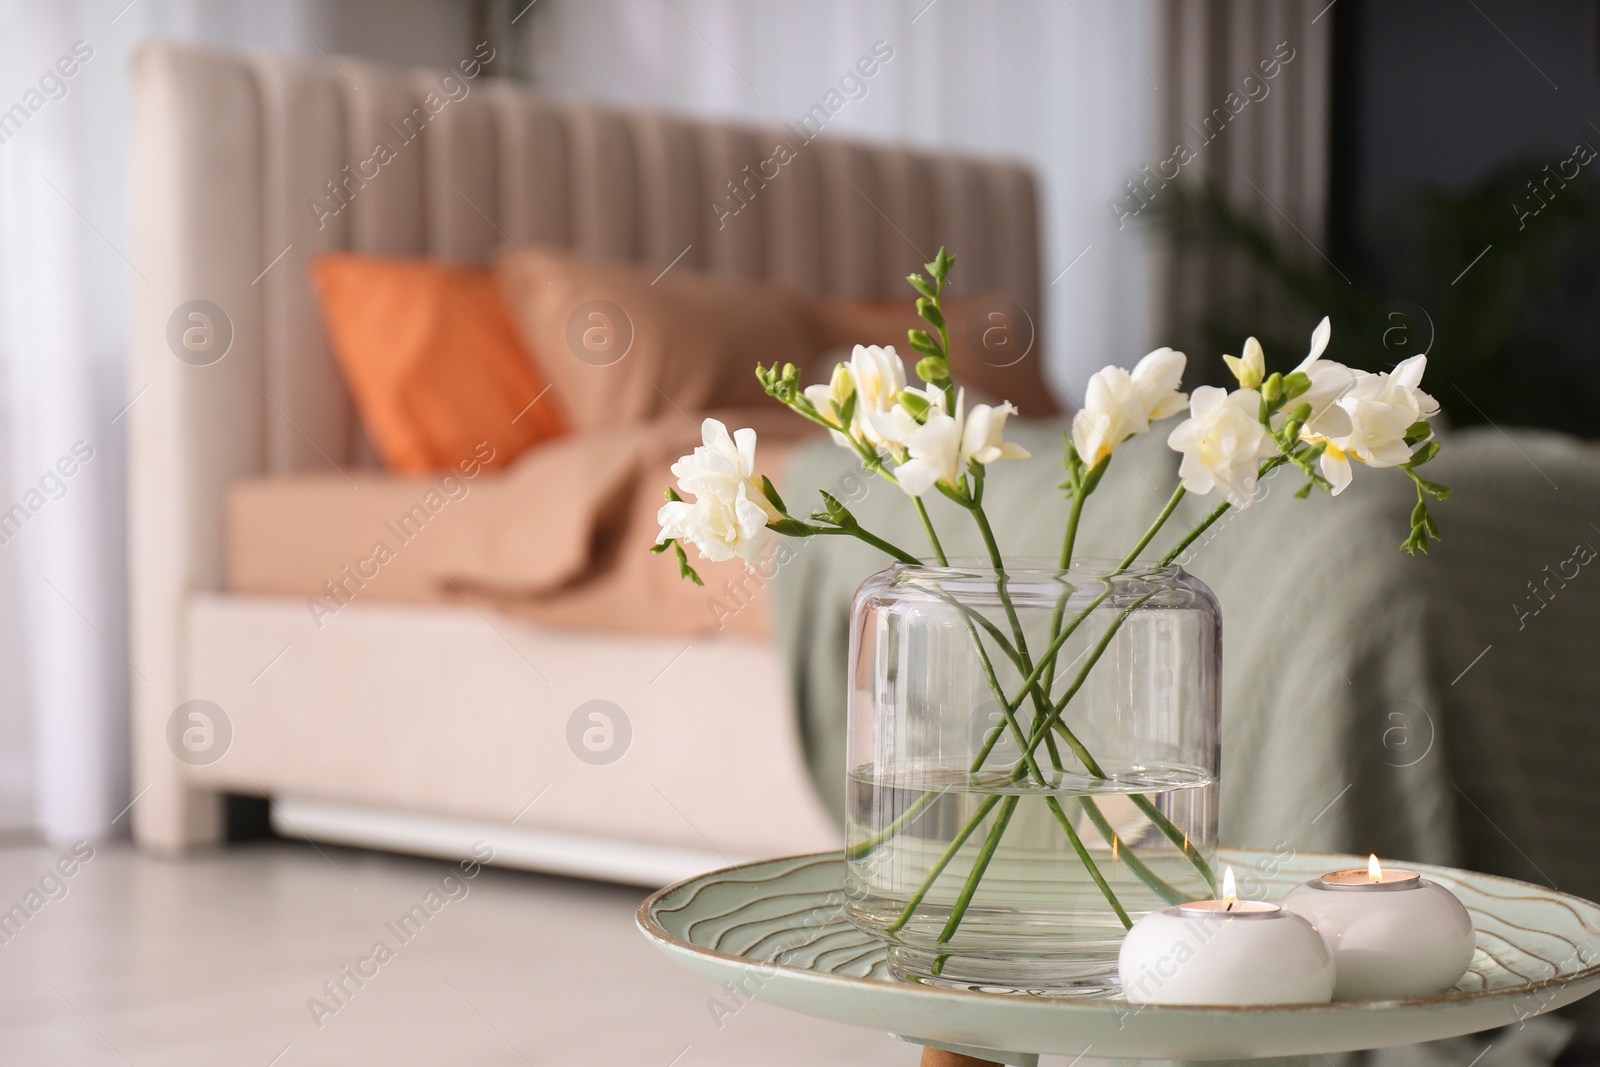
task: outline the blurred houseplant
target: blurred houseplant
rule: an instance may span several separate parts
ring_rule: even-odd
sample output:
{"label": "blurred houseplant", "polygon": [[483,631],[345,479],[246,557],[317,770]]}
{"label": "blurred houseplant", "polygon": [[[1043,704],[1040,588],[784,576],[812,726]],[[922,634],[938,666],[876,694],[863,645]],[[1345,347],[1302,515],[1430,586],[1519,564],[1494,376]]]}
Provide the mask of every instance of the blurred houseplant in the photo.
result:
{"label": "blurred houseplant", "polygon": [[[1365,228],[1383,235],[1381,248],[1363,253],[1338,251],[1336,268],[1294,231],[1282,232],[1265,215],[1234,204],[1214,184],[1177,183],[1163,189],[1146,216],[1180,251],[1228,252],[1249,274],[1239,289],[1253,298],[1213,304],[1175,328],[1183,340],[1216,350],[1245,332],[1247,322],[1260,330],[1259,297],[1264,296],[1292,322],[1328,312],[1341,331],[1340,359],[1352,367],[1381,372],[1416,351],[1432,351],[1437,396],[1450,423],[1540,426],[1600,438],[1600,189],[1590,145],[1583,142],[1565,158],[1526,157],[1511,160],[1462,190],[1424,189],[1375,216]],[[1288,342],[1269,326],[1262,336],[1270,349]]]}

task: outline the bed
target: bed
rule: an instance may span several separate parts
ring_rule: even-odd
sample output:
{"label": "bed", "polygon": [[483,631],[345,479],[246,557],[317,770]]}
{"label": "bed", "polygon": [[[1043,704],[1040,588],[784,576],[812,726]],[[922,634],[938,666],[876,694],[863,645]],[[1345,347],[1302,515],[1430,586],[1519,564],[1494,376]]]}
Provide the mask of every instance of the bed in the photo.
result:
{"label": "bed", "polygon": [[[458,858],[486,840],[499,863],[655,885],[730,861],[835,847],[841,836],[809,779],[787,671],[771,638],[726,632],[697,637],[539,625],[466,598],[449,605],[356,599],[321,627],[301,598],[231,592],[226,531],[229,495],[242,481],[319,476],[357,481],[378,467],[333,361],[306,274],[312,257],[333,249],[483,263],[505,242],[543,242],[611,260],[780,281],[814,293],[863,298],[903,295],[904,276],[942,242],[962,250],[961,281],[972,292],[1001,292],[1032,317],[1040,307],[1037,203],[1032,175],[1011,163],[817,138],[770,180],[751,175],[786,133],[629,112],[547,97],[487,78],[493,56],[466,57],[457,71],[400,71],[341,56],[336,65],[153,43],[132,63],[132,254],[149,278],[133,297],[128,416],[134,834],[141,849],[172,855],[225,840],[224,796],[268,797],[281,834]],[[188,351],[177,341],[197,306],[217,333],[208,351]],[[612,761],[579,756],[591,728],[624,747]],[[419,129],[374,172],[374,142],[413,125]],[[737,195],[737,217],[716,207]]]}

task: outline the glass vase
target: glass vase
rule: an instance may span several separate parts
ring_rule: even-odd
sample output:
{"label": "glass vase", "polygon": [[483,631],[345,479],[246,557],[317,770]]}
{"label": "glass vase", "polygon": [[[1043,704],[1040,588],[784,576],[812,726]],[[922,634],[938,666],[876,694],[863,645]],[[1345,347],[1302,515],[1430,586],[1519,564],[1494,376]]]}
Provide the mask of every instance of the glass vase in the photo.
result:
{"label": "glass vase", "polygon": [[896,565],[867,579],[854,598],[850,646],[847,889],[849,914],[858,927],[889,943],[889,968],[899,979],[959,987],[1053,995],[1096,995],[1115,991],[1117,952],[1126,927],[1150,910],[1215,895],[1221,627],[1218,603],[1208,587],[1179,568],[1088,560],[1061,572],[1052,561],[1016,560],[1001,569],[958,561],[948,567]]}

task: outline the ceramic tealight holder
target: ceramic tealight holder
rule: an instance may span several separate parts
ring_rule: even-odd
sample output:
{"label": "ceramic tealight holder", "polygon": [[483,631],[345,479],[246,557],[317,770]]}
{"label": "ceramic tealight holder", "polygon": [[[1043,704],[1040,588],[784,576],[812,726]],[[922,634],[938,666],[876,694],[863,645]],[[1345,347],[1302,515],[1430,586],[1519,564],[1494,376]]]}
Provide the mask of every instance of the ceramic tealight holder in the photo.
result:
{"label": "ceramic tealight holder", "polygon": [[1121,991],[1128,1001],[1139,1004],[1238,1005],[1328,1002],[1336,982],[1332,961],[1322,939],[1305,919],[1267,901],[1238,901],[1232,867],[1225,871],[1222,899],[1187,903],[1149,913],[1137,922],[1125,937],[1118,957]]}
{"label": "ceramic tealight holder", "polygon": [[1325,942],[1337,972],[1334,999],[1398,998],[1438,994],[1453,988],[1471,964],[1475,942],[1474,924],[1465,908],[1451,892],[1411,871],[1383,869],[1374,855],[1366,870],[1335,871],[1300,885],[1285,896],[1281,906],[1311,922]]}

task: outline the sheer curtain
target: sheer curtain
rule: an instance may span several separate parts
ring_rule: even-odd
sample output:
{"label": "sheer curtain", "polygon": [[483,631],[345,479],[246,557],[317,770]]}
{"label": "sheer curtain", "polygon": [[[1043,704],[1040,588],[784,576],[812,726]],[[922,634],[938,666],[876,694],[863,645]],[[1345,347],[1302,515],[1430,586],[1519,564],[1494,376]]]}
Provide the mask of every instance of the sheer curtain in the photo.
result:
{"label": "sheer curtain", "polygon": [[153,34],[298,51],[308,47],[291,20],[315,29],[317,20],[307,4],[186,3],[151,0],[39,4],[9,0],[0,7],[0,211],[0,597],[9,610],[0,615],[0,677],[7,698],[0,702],[0,832],[34,831],[50,839],[106,837],[126,828],[119,814],[131,798],[126,755],[126,696],[140,672],[126,657],[122,411],[133,397],[124,395],[123,365],[128,301],[139,299],[144,277],[127,257],[125,171],[126,62],[137,42]]}
{"label": "sheer curtain", "polygon": [[129,302],[146,286],[138,264],[128,260],[126,179],[127,61],[139,42],[152,37],[184,39],[236,50],[268,50],[320,59],[322,52],[356,51],[403,63],[446,62],[459,53],[470,23],[467,5],[422,0],[0,0],[0,305],[0,606],[0,834],[37,833],[54,840],[125,834],[129,819],[119,816],[140,787],[127,779],[127,688],[140,684],[140,664],[127,662],[123,412],[140,398],[123,377]]}
{"label": "sheer curtain", "polygon": [[536,82],[546,88],[626,103],[766,122],[796,122],[882,40],[894,54],[866,84],[865,95],[844,104],[827,128],[846,135],[893,139],[1025,159],[1039,170],[1044,211],[1043,273],[1047,286],[1046,351],[1057,390],[1077,401],[1088,375],[1109,361],[1132,361],[1151,347],[1157,266],[1141,233],[1130,227],[1119,230],[1108,206],[1139,167],[1155,162],[1164,73],[1160,68],[1159,5],[1151,0],[1014,0],[1004,3],[945,0],[824,0],[800,4],[742,0],[542,0],[535,12],[533,67]]}

